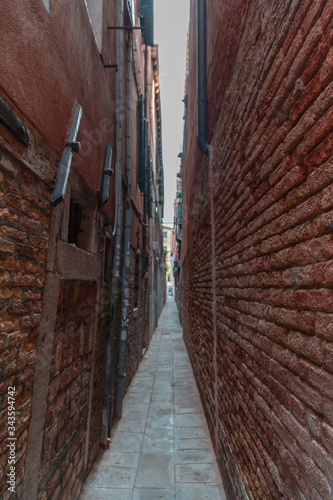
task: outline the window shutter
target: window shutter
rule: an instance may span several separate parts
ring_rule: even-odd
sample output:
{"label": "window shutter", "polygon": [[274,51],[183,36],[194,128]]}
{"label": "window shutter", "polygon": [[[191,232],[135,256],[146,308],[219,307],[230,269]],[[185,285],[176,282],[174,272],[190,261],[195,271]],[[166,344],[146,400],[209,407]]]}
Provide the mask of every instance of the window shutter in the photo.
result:
{"label": "window shutter", "polygon": [[153,199],[152,192],[152,173],[150,157],[150,148],[148,148],[148,152],[147,171],[147,214],[151,219],[152,217],[152,203]]}
{"label": "window shutter", "polygon": [[140,94],[138,104],[138,177],[137,181],[141,192],[144,192],[145,178],[145,164],[146,160],[145,158],[146,154],[145,149],[146,151],[146,140],[147,142],[146,133],[146,127],[145,122],[147,121],[143,116],[143,98]]}
{"label": "window shutter", "polygon": [[140,20],[140,25],[146,29],[142,30],[143,40],[145,44],[150,46],[154,46],[154,0],[140,0],[139,6]]}

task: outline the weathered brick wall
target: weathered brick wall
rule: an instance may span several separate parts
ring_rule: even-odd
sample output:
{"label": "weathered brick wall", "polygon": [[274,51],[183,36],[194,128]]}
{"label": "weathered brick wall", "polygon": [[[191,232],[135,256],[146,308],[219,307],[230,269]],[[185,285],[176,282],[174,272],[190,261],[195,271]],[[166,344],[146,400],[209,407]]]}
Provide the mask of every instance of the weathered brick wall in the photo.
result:
{"label": "weathered brick wall", "polygon": [[88,416],[89,385],[91,374],[93,341],[94,314],[96,298],[96,283],[64,280],[61,285],[61,290],[59,298],[53,356],[48,396],[48,405],[44,431],[40,489],[39,498],[77,498],[80,486],[80,474],[83,470],[85,445]]}
{"label": "weathered brick wall", "polygon": [[[212,147],[212,156],[193,164],[189,137],[185,137],[184,166],[184,185],[191,179],[189,190],[184,189],[185,213],[183,285],[184,327],[185,335],[222,469],[231,479],[226,484],[230,498],[274,499],[333,499],[333,467],[333,195],[333,64],[333,4],[328,1],[259,1],[229,3],[211,2],[207,12],[212,26],[208,33],[209,140]],[[195,74],[190,73],[187,120],[195,120]],[[235,46],[222,43],[229,28],[234,34]],[[215,237],[215,262],[212,267],[212,233]],[[190,67],[195,68],[193,50],[190,56]],[[213,171],[213,182],[209,185],[209,168]],[[241,12],[237,26],[231,21]],[[209,209],[212,195],[214,210]]]}
{"label": "weathered brick wall", "polygon": [[32,390],[35,369],[37,337],[39,330],[42,294],[45,278],[45,265],[49,226],[50,206],[46,186],[8,153],[1,149],[0,154],[0,322],[0,434],[1,475],[0,498],[10,498],[7,481],[9,448],[7,448],[8,429],[7,424],[8,401],[7,394],[9,385],[15,387],[16,432],[16,490],[17,498],[21,498],[28,425],[30,425]]}
{"label": "weathered brick wall", "polygon": [[104,297],[102,301],[103,305],[99,313],[100,316],[98,322],[95,348],[94,371],[94,376],[92,394],[92,402],[90,420],[89,454],[88,463],[88,470],[89,472],[100,448],[101,436],[101,418],[104,398],[105,371],[107,338],[109,329],[108,320],[108,316],[110,307],[109,302],[110,297],[107,288],[104,289]]}
{"label": "weathered brick wall", "polygon": [[146,299],[143,288],[144,280],[140,278],[140,286],[138,296],[138,306],[134,311],[134,290],[135,268],[135,251],[131,247],[130,273],[129,288],[130,293],[129,298],[127,342],[126,347],[126,358],[125,371],[126,375],[125,382],[125,392],[126,392],[137,370],[142,357],[144,320],[145,302]]}
{"label": "weathered brick wall", "polygon": [[[127,313],[128,315],[127,336],[125,356],[125,373],[124,394],[125,396],[142,359],[142,351],[143,345],[145,309],[149,305],[145,302],[149,299],[144,292],[144,279],[140,277],[139,285],[138,306],[134,310],[134,292],[135,270],[135,249],[131,246],[129,281],[129,296]],[[114,415],[115,407],[117,384],[119,357],[119,348],[122,306],[121,294],[120,292],[117,307],[116,335],[114,362],[113,370],[114,368],[113,413]]]}

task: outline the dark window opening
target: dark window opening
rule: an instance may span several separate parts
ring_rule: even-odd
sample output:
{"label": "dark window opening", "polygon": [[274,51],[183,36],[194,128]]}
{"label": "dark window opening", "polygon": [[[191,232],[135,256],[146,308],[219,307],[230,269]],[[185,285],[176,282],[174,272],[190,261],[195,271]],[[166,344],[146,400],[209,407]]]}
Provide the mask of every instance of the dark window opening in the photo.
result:
{"label": "dark window opening", "polygon": [[139,298],[140,276],[140,251],[136,252],[135,263],[135,267],[134,286],[134,308],[135,310],[138,306]]}
{"label": "dark window opening", "polygon": [[95,212],[89,205],[87,201],[82,194],[72,188],[68,219],[68,234],[67,239],[68,243],[90,253],[96,253],[95,230]]}
{"label": "dark window opening", "polygon": [[106,238],[105,244],[104,263],[104,282],[106,283],[110,283],[112,275],[113,261],[113,243],[111,239],[110,238]]}
{"label": "dark window opening", "polygon": [[83,215],[81,207],[71,198],[70,205],[69,219],[68,236],[68,243],[73,244],[79,247],[79,236],[82,231],[81,225],[82,221],[82,215]]}

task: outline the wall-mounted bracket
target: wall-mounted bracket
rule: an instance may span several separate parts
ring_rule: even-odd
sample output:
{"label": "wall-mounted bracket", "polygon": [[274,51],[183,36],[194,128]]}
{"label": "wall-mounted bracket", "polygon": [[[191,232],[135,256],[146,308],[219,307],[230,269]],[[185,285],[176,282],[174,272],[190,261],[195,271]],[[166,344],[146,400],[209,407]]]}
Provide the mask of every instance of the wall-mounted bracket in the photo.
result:
{"label": "wall-mounted bracket", "polygon": [[63,152],[59,167],[56,184],[51,200],[55,206],[64,199],[66,191],[72,160],[73,152],[80,152],[80,143],[75,140],[77,136],[82,115],[82,108],[80,104],[77,104],[75,110],[72,124],[70,130],[69,137],[65,144],[65,148]]}
{"label": "wall-mounted bracket", "polygon": [[130,30],[142,30],[146,29],[146,27],[140,26],[109,26],[108,29],[111,30],[120,30],[120,29],[132,31]]}
{"label": "wall-mounted bracket", "polygon": [[118,65],[116,64],[112,64],[110,60],[108,63],[104,65],[104,69],[107,68],[116,68],[116,72],[118,72]]}
{"label": "wall-mounted bracket", "polygon": [[22,122],[2,99],[0,97],[0,120],[16,137],[19,140],[28,147],[30,136],[29,131]]}
{"label": "wall-mounted bracket", "polygon": [[81,149],[81,145],[80,142],[72,141],[66,141],[65,145],[70,147],[71,148],[73,152],[79,153]]}

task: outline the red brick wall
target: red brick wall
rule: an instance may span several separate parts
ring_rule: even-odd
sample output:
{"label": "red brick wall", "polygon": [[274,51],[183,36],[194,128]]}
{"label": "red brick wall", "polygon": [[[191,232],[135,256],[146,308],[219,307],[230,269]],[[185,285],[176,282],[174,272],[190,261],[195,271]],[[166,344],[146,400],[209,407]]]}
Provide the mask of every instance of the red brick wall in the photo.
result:
{"label": "red brick wall", "polygon": [[88,470],[89,472],[100,448],[101,434],[101,419],[104,397],[105,370],[106,354],[106,347],[108,331],[108,323],[107,319],[109,311],[109,295],[105,290],[105,300],[103,300],[103,309],[99,312],[100,317],[98,323],[96,339],[94,376],[92,396],[92,408],[90,418],[90,428]]}
{"label": "red brick wall", "polygon": [[40,492],[42,499],[44,490],[47,494],[46,498],[76,498],[80,487],[80,474],[83,468],[88,414],[89,386],[92,362],[94,313],[96,297],[96,283],[64,280],[62,283],[58,307],[52,366],[51,370],[48,397],[48,406],[44,430],[43,451],[42,458]]}
{"label": "red brick wall", "polygon": [[[1,5],[1,24],[0,95],[30,131],[29,146],[24,146],[4,124],[0,123],[0,436],[1,464],[7,461],[7,389],[14,384],[17,388],[16,397],[17,424],[16,485],[17,498],[76,498],[99,449],[104,386],[106,343],[109,327],[110,291],[103,279],[103,255],[106,236],[111,238],[114,215],[114,175],[110,180],[109,199],[101,211],[97,193],[102,171],[106,143],[114,144],[112,166],[114,170],[116,155],[116,95],[117,71],[103,67],[111,59],[116,60],[117,32],[106,29],[117,24],[117,1],[104,2],[102,55],[98,52],[85,3],[80,0],[70,2],[51,2],[49,13],[41,0],[25,3],[17,16],[17,3],[4,0]],[[59,164],[71,123],[76,100],[82,105],[83,111],[77,138],[83,149],[74,155],[64,202],[54,207],[49,201],[56,180]],[[135,314],[130,304],[126,369],[126,390],[142,357],[142,339],[148,324],[149,292],[140,296],[139,307]],[[143,211],[143,199],[136,184],[137,142],[137,94],[134,90],[132,94],[131,136],[133,213],[132,246],[136,244],[137,214]],[[70,205],[71,196],[80,200],[84,213],[84,245],[69,244],[68,231],[72,225]],[[137,30],[134,54],[137,75],[132,74],[132,85],[142,94],[144,74],[141,33]],[[122,286],[121,279],[117,292],[115,352],[119,344]],[[0,466],[1,477],[0,496],[9,499],[8,485],[5,480],[8,469]],[[123,126],[123,142],[119,159],[124,173],[126,165],[125,130]],[[124,183],[122,201],[123,226],[125,225],[126,187]],[[142,219],[139,226],[138,245],[142,252]],[[150,48],[148,74],[153,80]],[[146,240],[149,264],[149,234]],[[125,84],[126,63],[122,79]],[[124,58],[127,49],[124,36]],[[119,363],[116,355],[114,371]],[[123,105],[127,99],[124,88]]]}
{"label": "red brick wall", "polygon": [[17,497],[21,497],[28,424],[31,412],[32,387],[35,369],[37,336],[39,331],[42,291],[45,279],[45,266],[49,221],[50,206],[45,185],[36,178],[16,160],[0,149],[0,302],[0,431],[1,477],[0,496],[5,498],[9,497],[7,480],[9,447],[7,448],[8,429],[7,424],[8,401],[7,396],[8,386],[14,386],[16,390],[15,394],[16,426],[15,436],[17,440],[16,449],[16,487]]}
{"label": "red brick wall", "polygon": [[[125,358],[125,370],[124,394],[125,396],[142,359],[143,340],[145,333],[145,327],[148,328],[144,321],[145,317],[145,311],[149,309],[147,302],[149,298],[144,292],[144,279],[140,276],[139,287],[138,307],[134,310],[134,290],[135,268],[135,252],[132,246],[131,247],[129,283],[129,296],[127,314],[128,314],[127,335]],[[113,406],[113,417],[115,410],[116,392],[118,375],[119,349],[122,306],[121,297],[117,305],[116,322],[116,331],[114,375]],[[123,263],[123,255],[121,260]]]}
{"label": "red brick wall", "polygon": [[[245,498],[244,487],[249,498],[331,499],[333,492],[333,272],[333,168],[331,159],[333,151],[333,72],[332,67],[333,5],[327,0],[278,2],[268,1],[209,2],[208,15],[211,24],[208,33],[209,142],[212,146],[212,157],[193,161],[191,127],[185,137],[184,165],[184,251],[183,255],[184,321],[185,336],[208,417],[222,471],[231,477],[226,483],[230,498]],[[195,46],[192,33],[187,121],[196,120],[195,99]],[[215,238],[215,263],[212,267],[212,233]],[[233,44],[225,44],[226,31],[232,33]],[[212,168],[213,182],[209,183],[209,168]]]}
{"label": "red brick wall", "polygon": [[147,299],[146,294],[144,294],[144,281],[141,277],[139,282],[138,305],[137,309],[134,309],[134,289],[135,267],[135,254],[134,249],[131,249],[130,271],[129,288],[128,328],[127,335],[125,369],[126,376],[125,381],[125,390],[126,392],[137,370],[142,358],[143,341],[144,331],[144,312],[146,308],[145,302]]}
{"label": "red brick wall", "polygon": [[[20,16],[16,15],[19,3],[6,0],[1,3],[1,15],[3,36],[0,45],[3,56],[0,61],[1,88],[43,136],[61,156],[71,122],[76,101],[84,108],[78,134],[83,149],[75,159],[75,165],[89,186],[96,192],[99,184],[106,144],[107,140],[115,144],[115,105],[116,73],[112,70],[104,70],[103,66],[109,59],[116,60],[116,33],[108,33],[107,26],[116,24],[117,10],[111,2],[107,2],[104,9],[103,18],[104,25],[103,48],[104,64],[97,50],[85,3],[79,0],[50,2],[50,13],[46,11],[42,1],[29,2],[21,5]],[[113,203],[109,202],[104,207],[109,215],[113,217]]]}

